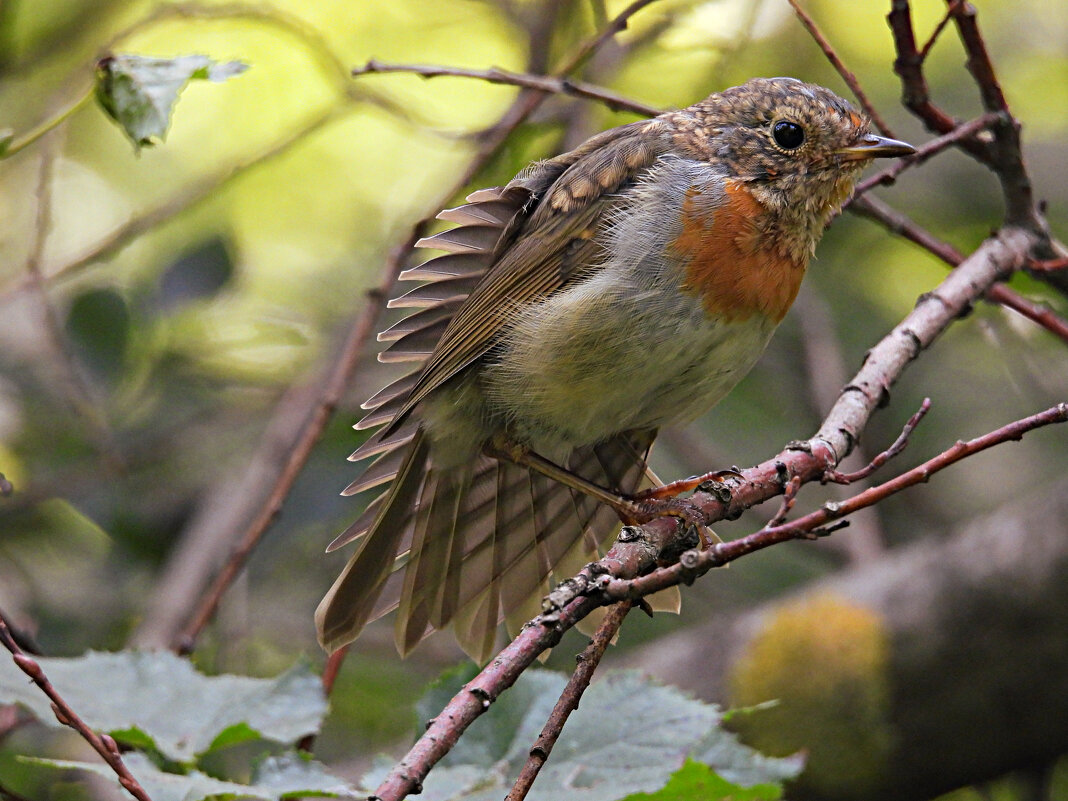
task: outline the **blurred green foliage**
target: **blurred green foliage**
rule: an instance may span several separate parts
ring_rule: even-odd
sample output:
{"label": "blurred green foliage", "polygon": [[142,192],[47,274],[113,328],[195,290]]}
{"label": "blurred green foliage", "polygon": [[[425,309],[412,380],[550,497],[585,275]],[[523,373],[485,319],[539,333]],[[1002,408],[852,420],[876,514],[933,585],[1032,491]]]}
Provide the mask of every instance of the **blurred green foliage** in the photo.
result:
{"label": "blurred green foliage", "polygon": [[[163,3],[128,0],[9,0],[0,4],[0,125],[18,140],[70,110],[66,123],[0,162],[0,468],[17,492],[0,500],[0,606],[53,656],[122,646],[154,619],[153,602],[192,528],[206,519],[223,550],[206,561],[215,565],[262,500],[281,452],[257,453],[291,388],[312,387],[378,277],[384,255],[417,222],[451,200],[443,195],[518,90],[459,78],[371,75],[350,80],[348,70],[369,60],[523,69],[552,67],[625,3],[464,0],[295,0]],[[844,215],[826,235],[798,305],[752,375],[706,420],[663,438],[655,467],[666,477],[760,460],[815,429],[824,410],[820,384],[858,364],[867,349],[945,274],[939,261],[870,223]],[[322,547],[360,512],[360,501],[336,497],[354,473],[343,458],[357,446],[357,407],[386,377],[368,356],[282,511],[194,657],[206,670],[274,674],[302,652],[319,661],[310,615],[344,558],[322,556]],[[638,13],[628,29],[583,68],[582,78],[658,106],[681,106],[755,75],[793,75],[848,92],[782,0],[663,0]],[[1002,310],[982,306],[913,367],[865,434],[869,455],[889,443],[925,394],[935,403],[904,459],[913,460],[1064,398],[1068,383],[1059,345],[1044,332]],[[1063,237],[1068,206],[1068,15],[1053,1],[981,0],[980,19],[1009,101],[1023,122],[1027,160],[1055,227]],[[403,664],[391,651],[388,619],[369,630],[341,677],[320,753],[351,758],[355,741],[366,758],[409,730],[409,707],[423,681],[459,655],[446,637],[435,637]],[[888,547],[940,534],[1063,469],[1063,437],[1048,435],[981,457],[879,508],[877,534]],[[195,54],[251,65],[238,81],[187,86],[164,145],[138,153],[96,105],[78,103],[91,89],[96,59],[107,51],[162,57]],[[707,609],[743,608],[816,578],[846,561],[845,532],[826,544],[775,548],[689,590],[682,617],[628,622],[622,647],[698,622]],[[999,222],[1000,196],[992,176],[952,150],[880,194],[958,248],[970,250]],[[884,4],[804,3],[901,137],[919,144],[929,138],[899,105]],[[530,162],[633,116],[556,97],[519,130],[474,183],[499,184]],[[938,102],[965,120],[981,111],[954,32],[947,29],[926,64]],[[918,0],[913,13],[921,40],[942,17],[942,3]],[[726,537],[747,532],[773,512],[758,510],[719,530]],[[33,726],[0,741],[0,772],[15,771],[9,756]],[[80,797],[69,785],[19,788],[34,798]],[[1060,306],[1039,283],[1018,276],[1015,289]],[[841,353],[814,352],[808,327],[814,323]],[[579,637],[573,634],[551,659],[567,665]],[[37,731],[59,757],[71,743]],[[802,493],[799,508],[827,497],[814,487]],[[548,11],[548,32],[532,37],[528,28]],[[32,269],[44,274],[44,293],[33,289]]]}

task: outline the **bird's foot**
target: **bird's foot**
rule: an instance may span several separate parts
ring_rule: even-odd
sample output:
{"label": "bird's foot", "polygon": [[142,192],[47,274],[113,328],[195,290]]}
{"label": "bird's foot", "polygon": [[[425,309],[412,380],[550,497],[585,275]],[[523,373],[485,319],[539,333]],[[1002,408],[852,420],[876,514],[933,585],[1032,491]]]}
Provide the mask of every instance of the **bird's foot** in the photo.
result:
{"label": "bird's foot", "polygon": [[740,472],[734,468],[726,470],[715,471],[678,480],[656,487],[652,487],[634,494],[631,498],[636,501],[655,500],[675,497],[685,492],[691,492],[697,490],[703,484],[724,484],[728,477],[742,478]]}
{"label": "bird's foot", "polygon": [[617,512],[625,525],[640,525],[661,517],[674,517],[680,519],[684,525],[691,526],[696,530],[701,549],[706,549],[719,540],[717,536],[705,525],[705,513],[692,501],[685,498],[670,497],[662,498],[646,498],[644,492],[631,496],[621,496],[615,506]]}

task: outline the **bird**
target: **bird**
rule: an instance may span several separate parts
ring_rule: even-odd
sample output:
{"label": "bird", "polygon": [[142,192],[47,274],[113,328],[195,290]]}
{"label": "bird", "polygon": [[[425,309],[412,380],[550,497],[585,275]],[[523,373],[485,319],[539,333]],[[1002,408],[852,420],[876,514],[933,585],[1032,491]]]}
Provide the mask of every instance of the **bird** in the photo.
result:
{"label": "bird", "polygon": [[479,663],[489,659],[501,619],[511,633],[536,612],[549,588],[598,555],[620,526],[662,514],[686,516],[679,500],[644,501],[638,490],[661,484],[646,464],[658,428],[691,420],[717,404],[753,366],[795,298],[810,258],[829,221],[851,195],[858,175],[875,158],[914,154],[912,145],[875,134],[867,117],[831,90],[792,77],[755,78],[689,106],[601,132],[569,152],[532,164],[504,186],[476,191],[437,218],[456,225],[416,243],[444,253],[400,274],[420,284],[387,305],[415,310],[377,337],[390,344],[378,359],[414,368],[363,403],[368,413],[355,428],[379,428],[349,459],[376,458],[342,495],[380,488],[380,493],[327,550],[356,541],[356,551],[315,612],[319,642],[329,653],[354,640],[367,623],[396,608],[395,643],[402,656],[435,630],[451,627],[461,647]]}

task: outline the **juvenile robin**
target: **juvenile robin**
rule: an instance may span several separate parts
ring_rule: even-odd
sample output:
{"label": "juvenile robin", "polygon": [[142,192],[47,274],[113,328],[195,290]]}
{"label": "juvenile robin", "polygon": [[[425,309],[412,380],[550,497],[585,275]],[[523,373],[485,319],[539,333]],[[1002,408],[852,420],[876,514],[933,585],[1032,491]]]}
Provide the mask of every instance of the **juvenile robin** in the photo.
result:
{"label": "juvenile robin", "polygon": [[430,632],[451,624],[459,642],[477,660],[487,659],[501,618],[513,629],[536,611],[550,581],[571,575],[613,535],[619,519],[631,521],[678,511],[678,501],[653,502],[633,495],[654,481],[645,460],[659,427],[695,418],[718,402],[751,368],[795,298],[808,262],[827,223],[851,193],[858,174],[873,158],[910,155],[911,145],[874,135],[866,118],[828,89],[789,78],[752,79],[687,108],[599,133],[571,152],[531,165],[504,187],[476,191],[466,204],[437,215],[457,227],[419,241],[421,246],[446,252],[400,276],[426,282],[388,304],[418,310],[378,337],[393,344],[378,357],[385,362],[411,362],[415,369],[365,402],[370,412],[356,428],[381,427],[351,458],[378,457],[343,494],[387,486],[329,550],[358,539],[357,550],[315,613],[320,641],[329,652],[355,639],[367,622],[399,606],[394,638],[404,654]]}

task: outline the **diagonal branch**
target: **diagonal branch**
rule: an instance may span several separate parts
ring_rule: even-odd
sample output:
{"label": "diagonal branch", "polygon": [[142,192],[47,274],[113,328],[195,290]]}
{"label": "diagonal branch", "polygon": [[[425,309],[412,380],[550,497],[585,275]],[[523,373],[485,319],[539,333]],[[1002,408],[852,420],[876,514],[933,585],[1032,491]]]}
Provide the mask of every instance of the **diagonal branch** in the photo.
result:
{"label": "diagonal branch", "polygon": [[1025,433],[1047,425],[1068,422],[1068,403],[1061,403],[1044,411],[1013,422],[987,434],[968,441],[959,441],[938,455],[884,483],[870,488],[844,501],[826,503],[819,509],[791,522],[777,522],[747,536],[728,542],[718,543],[704,551],[691,550],[683,554],[679,562],[634,579],[612,579],[604,585],[603,592],[610,601],[636,600],[680,583],[689,583],[713,568],[722,566],[743,556],[780,543],[800,539],[814,539],[832,532],[829,524],[915,485],[929,481],[932,475],[963,459],[1000,444],[1021,439]]}
{"label": "diagonal branch", "polygon": [[5,619],[0,614],[0,642],[10,652],[15,663],[52,701],[53,709],[59,721],[78,732],[115,772],[122,787],[139,801],[151,801],[148,795],[123,762],[117,745],[113,738],[107,734],[99,735],[88,726],[63,698],[51,683],[37,661],[22,651],[11,635]]}
{"label": "diagonal branch", "polygon": [[806,29],[850,89],[865,112],[880,131],[890,137],[894,137],[892,131],[863,90],[855,74],[847,68],[835,49],[827,39],[811,17],[806,13],[797,0],[788,0],[798,19]]}
{"label": "diagonal branch", "polygon": [[[894,64],[894,71],[902,80],[902,103],[932,131],[939,134],[947,134],[957,126],[957,121],[932,102],[923,68],[924,56],[917,48],[911,16],[911,9],[908,0],[893,0],[888,18],[894,41],[897,55]],[[964,140],[961,146],[971,155],[983,163],[989,163],[992,156],[989,145],[973,140]]]}
{"label": "diagonal branch", "polygon": [[987,112],[979,117],[958,126],[951,131],[920,146],[913,155],[896,160],[891,165],[857,184],[854,193],[854,199],[879,185],[891,185],[902,172],[911,167],[918,166],[945,149],[977,134],[1004,119],[1004,112]]}
{"label": "diagonal branch", "polygon": [[[948,243],[938,239],[925,229],[915,223],[902,213],[892,208],[876,197],[867,195],[857,199],[848,207],[851,211],[879,222],[895,233],[922,247],[952,267],[960,264],[964,256]],[[1045,306],[1030,301],[1003,284],[994,284],[985,295],[985,299],[1011,309],[1034,322],[1062,340],[1068,343],[1068,321],[1061,317]]]}
{"label": "diagonal branch", "polygon": [[[792,444],[773,458],[719,482],[706,491],[699,488],[691,498],[705,516],[706,523],[734,516],[743,510],[782,493],[787,482],[797,475],[804,482],[816,480],[848,454],[870,417],[904,369],[997,280],[1025,263],[1037,239],[1030,231],[1007,228],[985,242],[935,289],[921,298],[914,310],[870,352],[864,366],[843,392],[813,439]],[[679,549],[686,539],[676,519],[660,518],[638,528],[626,527],[604,558],[589,565],[550,594],[551,610],[535,619],[447,704],[404,758],[390,772],[375,793],[383,801],[396,801],[418,790],[432,767],[453,747],[463,732],[544,650],[557,644],[564,633],[605,599],[597,591],[615,579],[631,579],[654,568],[661,553]]]}
{"label": "diagonal branch", "polygon": [[659,114],[661,110],[592,84],[566,78],[518,73],[495,67],[483,70],[468,69],[436,65],[400,64],[390,64],[371,59],[364,66],[352,69],[353,76],[377,73],[411,73],[426,78],[449,76],[477,79],[496,84],[516,86],[553,94],[562,94],[599,102],[616,111],[629,111],[639,114],[653,116]]}

